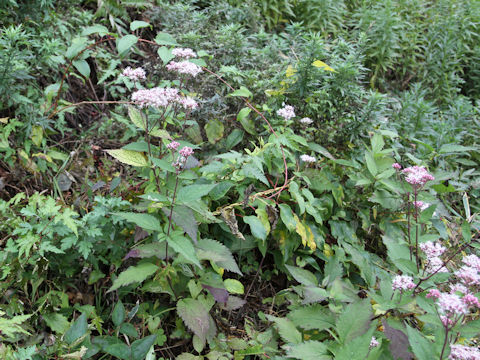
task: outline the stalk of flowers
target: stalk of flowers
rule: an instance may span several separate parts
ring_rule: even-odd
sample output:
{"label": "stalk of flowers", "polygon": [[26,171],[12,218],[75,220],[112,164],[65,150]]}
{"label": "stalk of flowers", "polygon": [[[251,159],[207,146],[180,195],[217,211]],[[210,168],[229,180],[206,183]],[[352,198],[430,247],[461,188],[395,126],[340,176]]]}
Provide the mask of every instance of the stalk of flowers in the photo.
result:
{"label": "stalk of flowers", "polygon": [[176,48],[172,50],[172,55],[179,58],[183,58],[187,60],[191,58],[195,58],[198,56],[197,55],[192,49],[188,48]]}
{"label": "stalk of flowers", "polygon": [[429,173],[424,166],[412,166],[402,170],[402,172],[405,176],[405,181],[410,184],[416,189],[423,187],[428,181],[432,181],[435,179],[434,176]]}

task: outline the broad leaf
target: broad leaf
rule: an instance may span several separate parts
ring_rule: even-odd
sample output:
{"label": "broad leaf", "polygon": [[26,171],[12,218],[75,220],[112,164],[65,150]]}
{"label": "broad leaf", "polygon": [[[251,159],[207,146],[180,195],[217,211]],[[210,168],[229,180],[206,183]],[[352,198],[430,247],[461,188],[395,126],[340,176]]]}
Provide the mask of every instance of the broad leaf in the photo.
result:
{"label": "broad leaf", "polygon": [[169,236],[167,239],[169,246],[178,253],[182,255],[185,259],[201,268],[201,265],[196,255],[194,246],[190,240],[185,237],[181,235]]}
{"label": "broad leaf", "polygon": [[416,330],[407,325],[407,333],[410,345],[415,355],[418,360],[427,360],[434,359],[435,357],[434,349],[433,344],[424,337]]}
{"label": "broad leaf", "polygon": [[367,331],[371,322],[372,314],[371,305],[368,299],[367,299],[350,304],[337,319],[336,327],[341,343],[345,344],[357,337],[359,337]]}
{"label": "broad leaf", "polygon": [[86,334],[88,329],[87,318],[86,314],[82,314],[72,325],[67,331],[64,336],[64,341],[70,345],[80,338]]}
{"label": "broad leaf", "polygon": [[246,87],[242,86],[241,85],[240,89],[236,90],[228,95],[229,96],[247,97],[248,98],[252,96],[252,94]]}
{"label": "broad leaf", "polygon": [[182,319],[186,326],[196,335],[201,339],[205,341],[210,326],[208,310],[202,302],[198,300],[188,298],[177,301],[177,313]]}
{"label": "broad leaf", "polygon": [[246,216],[242,218],[244,222],[250,225],[250,228],[253,236],[257,238],[262,240],[266,240],[267,236],[267,232],[264,226],[258,217],[254,216]]}
{"label": "broad leaf", "polygon": [[298,344],[302,342],[302,336],[292,321],[286,318],[281,318],[270,315],[266,315],[268,320],[274,322],[279,333],[279,334],[284,341],[288,343]]}
{"label": "broad leaf", "polygon": [[134,151],[121,149],[117,149],[115,150],[107,150],[105,151],[118,160],[123,163],[134,166],[148,166],[148,161],[142,153]]}
{"label": "broad leaf", "polygon": [[176,203],[188,203],[197,200],[206,195],[215,187],[218,185],[216,184],[197,184],[193,185],[189,185],[181,188],[178,192],[176,199]]}
{"label": "broad leaf", "polygon": [[295,280],[304,285],[311,286],[318,286],[318,281],[314,274],[309,271],[308,270],[293,266],[287,265],[285,265],[288,270],[290,273],[295,279]]}
{"label": "broad leaf", "polygon": [[144,338],[134,341],[131,345],[131,356],[132,360],[143,360],[147,354],[149,350],[153,345],[156,341],[157,335],[151,335]]}
{"label": "broad leaf", "polygon": [[117,49],[120,56],[121,56],[125,55],[132,46],[137,43],[138,39],[139,38],[133,35],[129,34],[127,35],[126,35],[121,38],[117,39]]}
{"label": "broad leaf", "polygon": [[113,213],[113,215],[128,221],[134,223],[138,226],[146,230],[157,231],[162,231],[159,220],[154,216],[149,214],[141,213],[137,213],[123,212],[121,213]]}
{"label": "broad leaf", "polygon": [[205,126],[205,130],[208,140],[211,144],[214,144],[223,138],[224,132],[224,127],[223,123],[219,120],[217,119],[213,119],[208,122]]}
{"label": "broad leaf", "polygon": [[146,128],[146,121],[141,112],[136,108],[132,106],[128,106],[128,113],[129,117],[133,124],[134,124],[139,128],[143,130],[147,129]]}
{"label": "broad leaf", "polygon": [[122,324],[125,319],[125,309],[123,303],[119,300],[115,306],[113,311],[112,314],[112,321],[116,327],[120,326],[120,324]]}
{"label": "broad leaf", "polygon": [[242,274],[230,250],[224,245],[217,241],[209,239],[201,239],[196,246],[197,250],[197,255],[200,260],[207,260],[212,261],[218,266],[228,271],[234,272],[242,276]]}
{"label": "broad leaf", "polygon": [[324,360],[331,359],[331,356],[328,355],[328,351],[326,345],[321,342],[317,341],[308,341],[292,346],[288,349],[287,354],[288,358],[293,358],[301,360]]}
{"label": "broad leaf", "polygon": [[158,266],[150,263],[142,263],[135,266],[130,267],[119,275],[117,279],[115,279],[112,286],[108,291],[109,292],[113,291],[121,287],[134,283],[141,283],[158,270]]}
{"label": "broad leaf", "polygon": [[[194,243],[197,243],[197,239],[198,225],[192,210],[185,206],[182,205],[173,207],[172,215],[172,219],[174,223],[182,228],[190,237]],[[170,208],[162,208],[162,210],[167,217],[171,216],[170,215]]]}
{"label": "broad leaf", "polygon": [[288,318],[293,321],[294,324],[306,330],[316,330],[321,331],[330,328],[335,325],[335,320],[333,315],[329,309],[319,304],[316,304],[311,306],[303,306],[296,309],[292,311],[288,314]]}

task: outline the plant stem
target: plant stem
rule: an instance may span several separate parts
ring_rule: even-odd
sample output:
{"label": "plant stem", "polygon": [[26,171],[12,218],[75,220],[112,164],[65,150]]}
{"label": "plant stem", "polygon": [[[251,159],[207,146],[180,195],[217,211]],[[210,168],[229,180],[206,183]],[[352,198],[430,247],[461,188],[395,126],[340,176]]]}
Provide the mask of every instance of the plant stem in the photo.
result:
{"label": "plant stem", "polygon": [[[179,172],[177,168],[176,177],[176,181],[174,190],[172,198],[172,202],[171,204],[169,218],[168,216],[169,222],[167,232],[167,237],[169,236],[171,228],[172,222],[173,210],[175,199],[179,181],[179,176],[178,178]],[[166,255],[165,260],[168,265],[168,242],[167,240],[166,247]]]}
{"label": "plant stem", "polygon": [[415,188],[414,191],[414,198],[415,218],[415,253],[417,269],[417,273],[419,270],[419,263],[418,244],[418,235],[419,231],[418,220],[418,216],[417,197],[417,188]]}
{"label": "plant stem", "polygon": [[448,333],[449,331],[448,326],[445,326],[445,334],[443,346],[442,345],[442,350],[440,356],[440,360],[444,359],[443,358],[444,353],[448,339]]}
{"label": "plant stem", "polygon": [[410,193],[407,193],[407,233],[409,246],[410,254],[410,260],[412,260],[412,252],[411,237],[410,230],[411,226],[410,217]]}

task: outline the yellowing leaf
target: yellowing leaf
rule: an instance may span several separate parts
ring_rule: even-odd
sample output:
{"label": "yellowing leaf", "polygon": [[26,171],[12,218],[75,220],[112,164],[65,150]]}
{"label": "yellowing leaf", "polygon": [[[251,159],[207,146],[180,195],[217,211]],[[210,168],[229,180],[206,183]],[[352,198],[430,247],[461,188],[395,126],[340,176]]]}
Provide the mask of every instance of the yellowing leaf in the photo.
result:
{"label": "yellowing leaf", "polygon": [[303,224],[296,214],[293,214],[295,222],[296,222],[296,232],[300,235],[302,239],[302,243],[304,246],[308,246],[310,249],[315,250],[316,248],[316,244],[314,240],[314,236],[309,226]]}
{"label": "yellowing leaf", "polygon": [[118,150],[106,150],[109,154],[121,162],[129,165],[136,166],[146,166],[149,164],[148,163],[146,159],[142,153],[135,151],[120,149],[116,149]]}
{"label": "yellowing leaf", "polygon": [[43,130],[41,126],[36,125],[32,127],[31,136],[31,138],[34,144],[38,146],[40,146],[43,138]]}
{"label": "yellowing leaf", "polygon": [[324,245],[324,249],[323,252],[325,256],[329,257],[333,256],[333,252],[331,248],[328,244],[325,243]]}
{"label": "yellowing leaf", "polygon": [[289,65],[286,70],[286,75],[287,79],[289,77],[291,77],[298,71],[290,65]]}
{"label": "yellowing leaf", "polygon": [[326,71],[335,72],[335,70],[331,67],[322,61],[318,60],[317,60],[313,62],[312,65],[318,68],[320,68]]}
{"label": "yellowing leaf", "polygon": [[32,154],[32,156],[41,158],[51,163],[53,162],[52,158],[48,155],[43,153],[34,153],[36,154]]}
{"label": "yellowing leaf", "polygon": [[10,118],[6,117],[2,117],[4,118],[0,118],[0,123],[8,124],[6,123],[8,123],[8,119]]}

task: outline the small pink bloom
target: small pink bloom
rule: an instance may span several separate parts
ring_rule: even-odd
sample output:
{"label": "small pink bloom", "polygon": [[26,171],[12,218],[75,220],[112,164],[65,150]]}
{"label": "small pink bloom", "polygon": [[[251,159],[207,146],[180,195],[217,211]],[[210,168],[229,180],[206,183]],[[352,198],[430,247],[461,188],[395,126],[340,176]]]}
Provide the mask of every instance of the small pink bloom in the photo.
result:
{"label": "small pink bloom", "polygon": [[442,315],[441,314],[440,319],[441,321],[444,326],[447,327],[453,325],[453,322],[449,317]]}
{"label": "small pink bloom", "polygon": [[405,275],[398,275],[393,279],[392,284],[392,289],[395,290],[400,290],[400,291],[413,289],[416,286],[414,282],[412,277]]}
{"label": "small pink bloom", "polygon": [[405,179],[407,182],[415,187],[420,187],[425,186],[426,182],[434,180],[434,177],[430,174],[428,172],[425,167],[421,166],[411,166],[413,167],[409,167],[402,170],[402,173],[406,175]]}
{"label": "small pink bloom", "polygon": [[137,91],[132,94],[131,99],[141,108],[150,106],[155,107],[166,107],[178,99],[178,90],[173,88],[164,88],[156,87],[151,89],[142,89]]}
{"label": "small pink bloom", "polygon": [[379,346],[379,343],[375,337],[372,337],[371,340],[369,347],[372,348]]}
{"label": "small pink bloom", "polygon": [[462,294],[468,294],[469,291],[468,291],[467,287],[462,284],[458,283],[457,283],[450,286],[450,293],[453,293],[451,294],[458,292]]}
{"label": "small pink bloom", "polygon": [[170,142],[167,146],[168,149],[175,150],[180,146],[180,143],[175,141],[171,141],[173,142]]}
{"label": "small pink bloom", "polygon": [[437,242],[428,241],[423,243],[419,244],[420,249],[424,252],[427,257],[428,258],[441,256],[446,250],[446,248],[439,243]]}
{"label": "small pink bloom", "polygon": [[468,266],[474,268],[478,271],[480,271],[480,259],[478,256],[471,254],[473,255],[470,255],[463,257],[462,262]]}
{"label": "small pink bloom", "polygon": [[192,76],[195,77],[200,73],[203,71],[201,67],[189,61],[185,61],[177,62],[172,61],[166,66],[169,71],[173,71],[177,72],[181,74],[187,74]]}
{"label": "small pink bloom", "polygon": [[401,170],[402,166],[398,163],[394,163],[393,165],[392,163],[392,167],[397,170]]}
{"label": "small pink bloom", "polygon": [[459,278],[460,278],[462,282],[468,286],[472,285],[476,285],[480,284],[480,276],[477,270],[474,268],[467,266],[462,266],[459,270],[455,272],[455,275]]}
{"label": "small pink bloom", "polygon": [[442,293],[438,299],[438,305],[441,313],[447,315],[466,314],[468,310],[467,307],[458,295],[454,294]]}
{"label": "small pink bloom", "polygon": [[196,58],[197,56],[197,55],[192,49],[188,48],[176,48],[172,50],[172,55],[176,56],[177,57],[183,58],[188,60],[190,58]]}
{"label": "small pink bloom", "polygon": [[128,68],[125,68],[122,74],[122,76],[127,77],[134,81],[142,80],[146,79],[146,75],[144,70],[141,68],[132,69],[131,67],[126,67]]}
{"label": "small pink bloom", "polygon": [[192,148],[185,146],[179,152],[182,157],[187,158],[193,154],[194,152]]}
{"label": "small pink bloom", "polygon": [[439,290],[437,289],[432,289],[427,293],[426,298],[430,298],[437,299],[439,298],[441,294]]}
{"label": "small pink bloom", "polygon": [[193,98],[186,96],[188,97],[182,97],[178,99],[178,103],[184,107],[184,109],[194,110],[194,109],[198,108],[198,104]]}
{"label": "small pink bloom", "polygon": [[480,303],[477,297],[472,294],[466,294],[462,299],[463,302],[468,306],[473,306],[479,308],[480,308]]}
{"label": "small pink bloom", "polygon": [[480,350],[476,347],[471,347],[463,345],[457,344],[452,344],[451,346],[450,344],[451,351],[449,357],[450,360],[479,360],[480,358]]}

